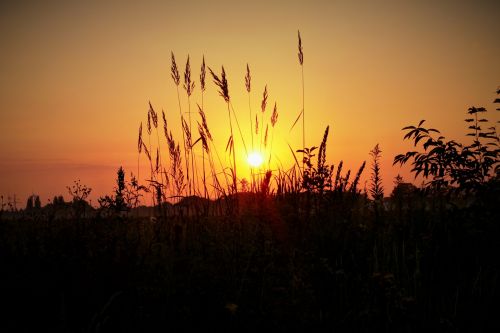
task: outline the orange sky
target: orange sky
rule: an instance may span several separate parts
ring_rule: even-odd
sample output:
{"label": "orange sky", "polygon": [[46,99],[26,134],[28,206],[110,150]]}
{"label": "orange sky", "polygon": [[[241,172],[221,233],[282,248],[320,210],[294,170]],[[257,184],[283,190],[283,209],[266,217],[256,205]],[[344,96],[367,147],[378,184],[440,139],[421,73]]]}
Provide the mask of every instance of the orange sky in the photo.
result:
{"label": "orange sky", "polygon": [[[491,1],[234,1],[164,1],[136,4],[94,1],[73,4],[55,1],[26,4],[4,1],[0,5],[0,193],[5,196],[16,194],[24,206],[26,196],[32,192],[40,194],[43,203],[56,194],[66,194],[65,186],[78,178],[93,189],[93,199],[112,192],[116,169],[122,164],[127,172],[137,168],[137,131],[139,122],[145,120],[149,99],[157,110],[165,109],[171,128],[179,129],[179,114],[175,87],[170,76],[170,52],[174,51],[181,71],[189,53],[194,79],[198,78],[203,53],[208,65],[219,72],[222,64],[226,68],[231,98],[248,143],[248,100],[244,83],[245,67],[248,61],[252,71],[252,106],[254,113],[259,110],[264,84],[269,88],[268,119],[274,101],[278,102],[279,118],[275,134],[274,151],[286,166],[292,163],[287,143],[298,149],[301,145],[301,126],[289,131],[301,107],[301,81],[297,55],[297,29],[301,30],[304,48],[305,100],[307,145],[319,145],[326,125],[330,125],[327,159],[336,166],[341,158],[348,168],[357,169],[376,143],[380,143],[383,153],[383,175],[386,192],[390,192],[394,176],[400,172],[409,180],[408,172],[392,166],[393,156],[409,149],[410,145],[402,140],[402,127],[425,119],[447,137],[465,141],[465,112],[469,106],[486,106],[491,119],[498,120],[491,104],[500,81],[499,2]],[[209,124],[222,154],[229,135],[225,105],[208,77],[205,106]],[[198,81],[192,99],[193,105],[201,101]],[[182,107],[187,108],[186,93],[181,90]],[[242,157],[240,170],[247,168]],[[235,142],[242,153],[240,141]],[[181,132],[174,131],[177,140]]]}

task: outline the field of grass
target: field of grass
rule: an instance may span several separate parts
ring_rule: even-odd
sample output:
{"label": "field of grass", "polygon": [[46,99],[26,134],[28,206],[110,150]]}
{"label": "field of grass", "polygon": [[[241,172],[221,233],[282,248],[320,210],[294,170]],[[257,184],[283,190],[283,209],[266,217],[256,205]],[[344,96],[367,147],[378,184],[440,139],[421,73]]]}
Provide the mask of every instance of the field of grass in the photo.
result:
{"label": "field of grass", "polygon": [[[209,72],[227,106],[230,134],[225,153],[232,158],[229,166],[223,166],[212,139],[203,106],[206,69],[204,60],[200,72],[201,103],[195,118],[190,99],[194,86],[188,57],[183,82],[172,53],[172,77],[177,88],[182,85],[188,96],[187,114],[178,100],[182,129],[182,142],[175,141],[163,112],[161,120],[150,102],[144,133],[140,123],[138,142],[138,166],[146,160],[151,171],[143,185],[138,176],[127,181],[122,167],[118,170],[115,192],[99,199],[100,208],[91,207],[86,200],[92,190],[78,181],[68,188],[72,202],[57,197],[43,208],[35,195],[21,211],[8,210],[2,198],[0,218],[0,299],[2,310],[0,331],[100,332],[201,331],[306,331],[413,332],[428,331],[451,332],[500,330],[500,319],[495,305],[499,299],[500,251],[499,139],[494,126],[485,130],[484,108],[469,108],[467,121],[473,142],[469,145],[447,140],[435,129],[422,127],[424,122],[405,128],[405,139],[413,140],[417,150],[396,156],[393,163],[410,164],[415,175],[423,176],[425,183],[420,189],[398,178],[391,194],[384,193],[380,173],[381,149],[377,144],[371,152],[369,187],[361,191],[359,182],[366,164],[362,164],[356,174],[328,164],[326,156],[328,126],[318,147],[305,147],[305,104],[294,125],[302,119],[303,148],[290,149],[296,163],[288,169],[268,170],[265,166],[256,168],[250,179],[245,181],[237,174],[234,136],[243,135],[230,98],[224,67],[219,75],[209,68]],[[251,144],[272,151],[273,129],[278,117],[276,104],[268,123],[262,119],[267,107],[267,88],[262,97],[260,117],[249,108]],[[299,33],[298,57],[300,66],[304,66],[304,56]],[[251,74],[247,66],[246,89],[251,92]],[[202,166],[195,157],[202,154]]]}
{"label": "field of grass", "polygon": [[[240,331],[310,329],[339,329],[347,331],[480,331],[500,324],[496,311],[500,268],[499,259],[498,188],[484,194],[490,199],[473,201],[468,207],[457,208],[447,197],[426,195],[417,191],[387,200],[388,207],[375,214],[374,207],[366,197],[349,193],[327,193],[318,198],[296,195],[281,197],[263,197],[253,193],[240,199],[253,204],[241,204],[239,214],[212,216],[173,216],[155,221],[143,218],[119,217],[51,220],[36,216],[0,222],[0,253],[3,271],[0,277],[3,314],[2,331],[24,328],[74,332],[151,331],[156,327],[164,329],[234,329]],[[318,209],[304,210],[308,200]]]}

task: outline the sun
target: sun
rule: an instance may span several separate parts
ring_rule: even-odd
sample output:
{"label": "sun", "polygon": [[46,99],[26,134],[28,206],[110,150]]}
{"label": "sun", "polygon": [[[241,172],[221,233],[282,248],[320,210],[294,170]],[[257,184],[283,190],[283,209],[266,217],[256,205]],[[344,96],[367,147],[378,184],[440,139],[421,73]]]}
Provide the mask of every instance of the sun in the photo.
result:
{"label": "sun", "polygon": [[261,153],[259,152],[253,152],[248,155],[247,160],[248,164],[252,167],[259,167],[263,162],[263,157]]}

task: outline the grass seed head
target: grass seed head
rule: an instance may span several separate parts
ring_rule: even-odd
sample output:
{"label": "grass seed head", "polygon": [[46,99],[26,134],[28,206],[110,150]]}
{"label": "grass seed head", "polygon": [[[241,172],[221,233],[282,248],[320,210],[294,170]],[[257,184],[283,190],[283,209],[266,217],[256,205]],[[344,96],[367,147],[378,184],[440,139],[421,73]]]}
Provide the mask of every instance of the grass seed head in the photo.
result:
{"label": "grass seed head", "polygon": [[168,133],[167,122],[165,114],[163,110],[162,111],[163,124],[164,134],[166,138],[168,137]]}
{"label": "grass seed head", "polygon": [[191,79],[190,60],[189,56],[188,54],[184,75],[184,84],[183,86],[187,93],[188,97],[191,96],[195,86],[195,82],[192,82]]}
{"label": "grass seed head", "polygon": [[192,149],[191,130],[190,132],[189,126],[185,120],[183,118],[182,121],[182,126],[185,134],[186,146],[188,149]]}
{"label": "grass seed head", "polygon": [[277,122],[278,118],[278,114],[276,101],[274,107],[273,112],[271,118],[271,124],[273,128]]}
{"label": "grass seed head", "polygon": [[151,161],[151,156],[149,151],[147,147],[144,143],[144,141],[142,145],[145,152],[149,161]]}
{"label": "grass seed head", "polygon": [[202,126],[206,135],[206,136],[210,141],[214,141],[213,140],[211,133],[210,133],[206,118],[206,116],[202,108],[198,105],[199,113],[202,120]]}
{"label": "grass seed head", "polygon": [[230,99],[230,98],[228,90],[228,83],[227,81],[224,67],[222,66],[221,78],[218,77],[213,71],[210,67],[208,67],[211,74],[213,78],[213,82],[218,86],[220,90],[219,91],[220,96],[223,97],[226,102],[229,103]]}
{"label": "grass seed head", "polygon": [[251,76],[249,66],[247,63],[247,72],[245,78],[245,84],[247,92],[250,93],[251,89]]}
{"label": "grass seed head", "polygon": [[301,38],[300,31],[298,31],[298,56],[300,65],[303,65],[303,52]]}
{"label": "grass seed head", "polygon": [[152,129],[151,122],[151,116],[150,112],[148,112],[147,127],[148,134],[151,135],[151,127]]}
{"label": "grass seed head", "polygon": [[205,91],[206,72],[206,67],[204,57],[203,55],[202,66],[201,64],[200,81],[200,89],[203,91],[201,92]]}
{"label": "grass seed head", "polygon": [[171,52],[171,76],[174,82],[178,87],[180,83],[180,75],[178,70],[173,52]]}
{"label": "grass seed head", "polygon": [[138,153],[140,154],[142,151],[142,147],[143,143],[142,138],[142,122],[141,122],[139,127],[138,144]]}
{"label": "grass seed head", "polygon": [[261,104],[261,111],[264,112],[265,112],[266,109],[268,96],[267,86],[266,84],[263,94],[263,98]]}
{"label": "grass seed head", "polygon": [[152,105],[150,101],[149,104],[149,108],[148,113],[152,114],[151,115],[151,119],[154,127],[157,128],[158,126],[158,118],[157,114]]}
{"label": "grass seed head", "polygon": [[198,122],[198,129],[203,148],[208,155],[209,153],[209,147],[208,143],[207,138],[208,135],[206,134],[203,126]]}

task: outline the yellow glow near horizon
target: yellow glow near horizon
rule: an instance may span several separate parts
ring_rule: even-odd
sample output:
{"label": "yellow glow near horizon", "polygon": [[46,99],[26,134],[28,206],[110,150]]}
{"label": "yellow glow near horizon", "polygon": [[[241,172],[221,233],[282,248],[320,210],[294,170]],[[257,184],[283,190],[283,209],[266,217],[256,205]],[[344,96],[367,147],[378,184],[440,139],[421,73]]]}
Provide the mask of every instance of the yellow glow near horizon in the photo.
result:
{"label": "yellow glow near horizon", "polygon": [[261,153],[259,152],[251,152],[248,156],[247,161],[250,166],[255,168],[260,166],[263,162],[263,157]]}
{"label": "yellow glow near horizon", "polygon": [[[354,173],[364,161],[370,163],[369,151],[379,142],[382,152],[382,179],[388,196],[393,187],[393,180],[399,173],[405,181],[414,182],[409,166],[392,165],[393,157],[414,148],[404,137],[401,128],[426,118],[428,126],[441,130],[447,139],[465,140],[463,119],[469,106],[486,106],[491,123],[498,120],[492,104],[500,75],[500,43],[495,43],[500,26],[496,13],[500,10],[500,1],[382,1],[288,1],[285,7],[282,1],[195,1],[158,1],[146,6],[138,2],[123,1],[118,4],[110,2],[7,2],[0,3],[0,137],[0,195],[14,197],[24,205],[31,194],[39,194],[43,202],[60,194],[67,195],[65,188],[77,179],[92,188],[91,199],[95,205],[98,198],[114,191],[117,167],[124,166],[127,181],[132,171],[143,185],[151,178],[149,161],[143,151],[138,160],[137,149],[139,123],[143,122],[145,142],[154,160],[159,150],[163,168],[170,168],[167,145],[161,126],[149,138],[146,129],[149,100],[157,112],[164,110],[170,133],[184,151],[181,114],[191,115],[193,141],[197,139],[196,124],[201,121],[196,104],[203,108],[213,140],[211,156],[203,155],[200,144],[193,147],[194,160],[188,165],[201,176],[205,159],[208,186],[213,182],[208,161],[214,157],[213,172],[223,174],[234,164],[232,153],[225,151],[230,133],[227,105],[208,72],[203,93],[199,79],[203,59],[219,76],[224,65],[232,105],[233,135],[238,177],[250,179],[252,169],[288,170],[295,165],[294,152],[303,147],[303,121],[297,118],[305,102],[305,147],[319,146],[326,126],[330,125],[326,156],[328,165],[343,163],[342,177],[350,169]],[[192,81],[196,83],[193,94],[188,97],[181,83],[177,96],[177,86],[171,76],[171,51],[175,54],[182,82],[189,54]],[[257,169],[248,160],[248,153],[260,150],[262,164]],[[305,66],[299,64],[297,32],[300,28]],[[280,117],[273,128],[270,118],[275,101]],[[247,62],[251,73],[251,92],[247,91],[245,81]],[[262,112],[262,95],[266,84],[268,89],[267,109]],[[359,184],[369,181],[370,172],[366,167]],[[185,156],[181,150],[183,173],[187,176]],[[263,146],[267,125],[269,146]],[[241,24],[258,20],[258,25]],[[305,83],[302,88],[302,69]],[[256,134],[256,115],[259,124]]]}

